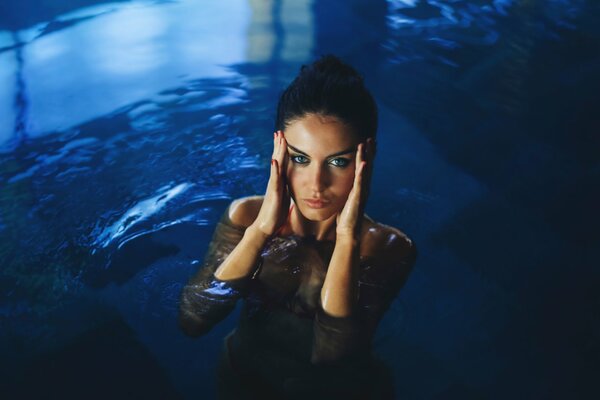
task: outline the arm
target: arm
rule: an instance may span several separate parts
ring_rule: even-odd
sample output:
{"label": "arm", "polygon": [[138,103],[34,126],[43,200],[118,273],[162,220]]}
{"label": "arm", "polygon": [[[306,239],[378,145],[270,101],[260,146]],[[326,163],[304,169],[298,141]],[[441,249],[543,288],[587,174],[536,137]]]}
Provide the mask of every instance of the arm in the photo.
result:
{"label": "arm", "polygon": [[322,309],[328,314],[335,317],[346,317],[352,314],[358,292],[358,280],[357,271],[359,260],[359,246],[357,241],[351,238],[346,239],[338,237],[329,265],[322,289],[320,298]]}
{"label": "arm", "polygon": [[235,307],[237,300],[245,294],[251,276],[257,268],[257,258],[266,238],[251,226],[247,228],[237,223],[242,219],[238,215],[246,215],[242,198],[233,202],[224,213],[218,224],[210,244],[201,269],[190,280],[182,291],[180,300],[179,319],[180,328],[188,335],[197,336],[207,333],[216,324],[226,317]]}
{"label": "arm", "polygon": [[311,360],[312,364],[321,364],[338,361],[345,355],[350,354],[358,342],[358,329],[354,312],[358,291],[358,280],[359,246],[357,241],[351,238],[338,237],[327,272],[321,292],[320,305],[317,309],[315,317],[314,329],[313,350]]}
{"label": "arm", "polygon": [[[374,264],[368,269],[373,272],[369,275],[361,276],[361,282],[356,282],[356,286],[339,285],[336,292],[330,287],[331,295],[343,299],[352,299],[351,290],[359,286],[360,296],[356,306],[351,306],[351,313],[332,315],[325,310],[325,306],[321,309],[317,309],[315,320],[312,360],[313,364],[320,364],[345,361],[349,361],[356,357],[364,356],[370,350],[371,342],[379,322],[406,281],[416,259],[416,247],[412,241],[403,235],[391,234],[376,260],[372,258],[367,261]],[[345,300],[337,300],[341,303],[352,305],[351,301]],[[334,259],[332,255],[332,264]]]}
{"label": "arm", "polygon": [[[232,203],[221,220],[210,244],[203,268],[190,281],[182,290],[179,320],[181,328],[190,336],[198,336],[207,332],[217,323],[226,317],[233,309],[239,297],[243,296],[247,290],[250,276],[255,278],[261,266],[256,265],[259,254],[267,239],[276,232],[286,219],[290,202],[285,175],[287,168],[287,146],[282,131],[277,131],[274,135],[274,147],[271,163],[270,175],[264,199],[259,196],[237,200]],[[238,226],[234,221],[240,221]]]}
{"label": "arm", "polygon": [[388,240],[386,247],[380,257],[365,260],[365,264],[370,266],[371,273],[363,277],[359,288],[361,298],[356,311],[360,316],[362,330],[364,334],[365,345],[370,348],[379,323],[406,282],[413,268],[417,258],[417,248],[414,242],[404,235],[392,234]]}

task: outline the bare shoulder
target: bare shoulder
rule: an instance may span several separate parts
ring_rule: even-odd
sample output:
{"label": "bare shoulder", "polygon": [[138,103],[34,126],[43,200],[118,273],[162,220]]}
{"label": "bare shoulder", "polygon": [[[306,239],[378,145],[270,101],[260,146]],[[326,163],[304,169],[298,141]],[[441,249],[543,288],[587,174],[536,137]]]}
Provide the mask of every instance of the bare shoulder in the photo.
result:
{"label": "bare shoulder", "polygon": [[229,219],[236,225],[247,227],[253,223],[258,215],[264,198],[261,194],[254,196],[248,196],[233,200],[229,207]]}
{"label": "bare shoulder", "polygon": [[365,216],[361,242],[363,243],[361,251],[363,254],[372,256],[378,258],[383,258],[387,261],[411,258],[416,256],[416,246],[412,239],[406,234],[399,229],[373,220],[369,217]]}

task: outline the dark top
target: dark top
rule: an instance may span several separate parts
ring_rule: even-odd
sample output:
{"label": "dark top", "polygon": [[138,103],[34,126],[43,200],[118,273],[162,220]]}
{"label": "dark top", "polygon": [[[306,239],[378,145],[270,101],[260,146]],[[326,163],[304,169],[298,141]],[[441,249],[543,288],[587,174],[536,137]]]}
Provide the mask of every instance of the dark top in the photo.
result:
{"label": "dark top", "polygon": [[329,241],[316,241],[314,237],[286,236],[274,236],[266,242],[253,273],[246,278],[221,282],[213,273],[243,237],[245,228],[232,223],[226,210],[216,228],[202,267],[183,289],[180,308],[181,318],[198,328],[197,334],[206,333],[233,310],[238,299],[245,299],[238,326],[230,335],[230,354],[237,372],[280,390],[290,386],[316,388],[319,382],[329,388],[337,382],[347,388],[367,378],[371,359],[371,344],[378,323],[403,284],[416,258],[416,247],[407,237],[410,248],[405,257],[396,261],[393,265],[382,265],[373,257],[360,257],[358,306],[350,317],[334,317],[324,313],[320,303],[320,293],[335,244]]}

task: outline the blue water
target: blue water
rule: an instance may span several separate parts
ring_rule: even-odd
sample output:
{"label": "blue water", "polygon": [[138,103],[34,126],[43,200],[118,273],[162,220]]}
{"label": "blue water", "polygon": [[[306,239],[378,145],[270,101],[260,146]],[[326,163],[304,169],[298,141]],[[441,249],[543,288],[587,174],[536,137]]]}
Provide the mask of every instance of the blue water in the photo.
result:
{"label": "blue water", "polygon": [[332,51],[362,72],[380,107],[379,147],[367,213],[376,220],[398,227],[414,239],[421,251],[414,272],[379,327],[374,350],[393,367],[398,399],[591,398],[600,366],[599,230],[600,121],[598,113],[600,82],[600,3],[593,0],[513,1],[509,0],[279,1],[25,1],[0,4],[0,377],[0,392],[22,397],[214,398],[214,366],[222,337],[235,325],[238,310],[202,339],[185,338],[176,325],[179,291],[201,261],[217,220],[232,198],[265,193],[277,97],[303,64]]}

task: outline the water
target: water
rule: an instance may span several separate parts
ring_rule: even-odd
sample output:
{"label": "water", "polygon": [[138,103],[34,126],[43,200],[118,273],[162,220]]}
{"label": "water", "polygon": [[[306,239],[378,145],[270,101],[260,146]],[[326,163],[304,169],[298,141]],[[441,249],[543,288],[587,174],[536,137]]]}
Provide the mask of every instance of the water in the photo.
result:
{"label": "water", "polygon": [[213,369],[222,337],[235,323],[235,313],[201,340],[184,337],[175,324],[179,291],[202,258],[218,217],[232,198],[265,192],[270,154],[277,97],[303,64],[328,51],[339,55],[362,71],[380,106],[379,150],[367,213],[375,219],[400,228],[415,240],[420,250],[416,268],[380,326],[374,348],[393,366],[399,398],[583,398],[591,392],[599,345],[597,253],[599,146],[597,110],[600,66],[599,7],[596,1],[415,1],[160,1],[102,2],[83,0],[49,4],[34,1],[0,4],[0,344],[3,377],[1,390],[29,395],[114,395],[114,387],[145,397],[213,398]]}

